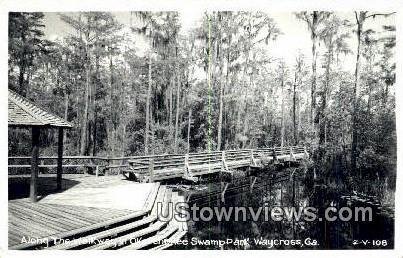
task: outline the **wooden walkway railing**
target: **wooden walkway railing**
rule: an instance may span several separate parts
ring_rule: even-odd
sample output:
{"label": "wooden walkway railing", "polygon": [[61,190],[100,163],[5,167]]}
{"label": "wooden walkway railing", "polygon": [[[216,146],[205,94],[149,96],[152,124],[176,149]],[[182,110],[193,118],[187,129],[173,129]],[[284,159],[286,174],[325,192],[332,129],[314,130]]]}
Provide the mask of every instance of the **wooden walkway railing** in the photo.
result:
{"label": "wooden walkway railing", "polygon": [[[63,156],[63,168],[82,168],[94,172],[97,176],[102,173],[106,174],[113,169],[120,169],[128,177],[143,181],[160,181],[166,179],[181,177],[189,179],[207,174],[223,171],[228,172],[234,169],[252,166],[260,166],[261,164],[272,160],[277,161],[292,161],[302,159],[308,155],[306,148],[302,146],[292,146],[288,147],[283,147],[231,150],[206,152],[183,154],[166,154],[137,156],[117,157],[81,156]],[[27,156],[15,156],[9,158],[9,169],[31,168],[30,162],[31,157]],[[57,156],[44,156],[39,158],[39,168],[57,168]]]}
{"label": "wooden walkway railing", "polygon": [[[101,173],[107,173],[109,170],[121,168],[128,167],[127,161],[132,158],[137,156],[121,157],[109,157],[87,156],[64,156],[63,161],[62,168],[82,168],[88,171],[93,171],[97,175]],[[32,157],[26,156],[15,156],[11,157],[8,157],[8,169],[14,169],[31,168],[30,161]],[[38,158],[39,162],[38,168],[56,168],[57,166],[56,162],[58,158],[55,156],[43,156]]]}
{"label": "wooden walkway railing", "polygon": [[265,163],[272,161],[276,162],[289,161],[296,161],[306,158],[308,154],[305,147],[301,146],[291,146],[286,148],[277,147],[271,148],[250,149],[219,151],[197,153],[193,153],[182,155],[156,155],[136,157],[128,160],[129,165],[128,169],[123,170],[123,174],[128,178],[139,181],[148,182],[160,181],[175,178],[183,178],[188,180],[197,181],[197,178],[204,175],[222,172],[232,174],[234,169],[249,167],[260,167]]}

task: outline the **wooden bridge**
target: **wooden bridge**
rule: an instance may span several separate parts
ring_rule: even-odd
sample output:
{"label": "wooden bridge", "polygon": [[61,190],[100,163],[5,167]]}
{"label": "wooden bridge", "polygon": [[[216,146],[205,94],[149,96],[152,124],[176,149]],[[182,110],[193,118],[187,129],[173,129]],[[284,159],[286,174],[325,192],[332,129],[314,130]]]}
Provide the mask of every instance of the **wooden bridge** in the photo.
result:
{"label": "wooden bridge", "polygon": [[135,157],[128,160],[128,168],[123,170],[123,174],[128,178],[143,182],[150,182],[168,180],[166,179],[180,178],[193,181],[197,181],[202,176],[217,173],[227,173],[231,175],[235,169],[263,167],[266,164],[272,162],[293,162],[309,157],[308,153],[305,147],[301,146],[291,146],[286,148],[278,147],[270,148],[250,149],[219,151],[187,154],[183,155],[177,154],[155,155]]}
{"label": "wooden bridge", "polygon": [[[204,175],[222,172],[231,174],[234,169],[239,169],[251,167],[261,167],[270,162],[291,162],[300,160],[309,156],[306,147],[300,146],[292,146],[290,147],[281,147],[250,149],[219,151],[205,152],[185,154],[167,154],[138,156],[116,157],[80,156],[64,156],[62,162],[62,169],[76,169],[80,168],[95,174],[97,176],[101,174],[107,174],[112,170],[118,170],[128,178],[143,182],[147,182],[162,181],[168,179],[181,178],[193,181]],[[8,165],[9,171],[14,170],[19,175],[18,170],[31,168],[30,162],[32,157],[26,156],[16,156],[8,158]],[[58,167],[57,160],[58,156],[43,156],[38,158],[39,162],[38,169],[54,169]]]}

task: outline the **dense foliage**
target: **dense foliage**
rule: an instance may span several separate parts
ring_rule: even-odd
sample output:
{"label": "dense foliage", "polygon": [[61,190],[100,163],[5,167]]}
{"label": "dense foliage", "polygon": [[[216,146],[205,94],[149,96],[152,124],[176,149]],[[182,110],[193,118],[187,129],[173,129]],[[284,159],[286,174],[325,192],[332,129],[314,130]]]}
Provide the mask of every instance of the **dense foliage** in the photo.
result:
{"label": "dense foliage", "polygon": [[[355,12],[356,20],[344,20],[334,13],[320,12],[304,12],[296,14],[295,18],[306,24],[312,40],[312,57],[297,55],[294,65],[288,65],[282,60],[274,60],[267,50],[281,33],[281,27],[267,14],[259,12],[207,12],[198,26],[186,34],[182,33],[179,14],[175,12],[132,12],[133,24],[124,26],[110,13],[90,12],[91,13],[60,14],[60,18],[75,32],[53,42],[45,39],[43,31],[44,13],[9,13],[9,87],[74,124],[74,128],[66,133],[65,154],[120,156],[149,153],[166,153],[220,149],[247,148],[280,145],[305,144],[311,146],[315,154],[315,176],[320,175],[324,180],[351,179],[351,175],[358,175],[357,179],[379,180],[382,184],[394,182],[396,158],[395,105],[394,91],[395,77],[394,49],[395,45],[395,26],[384,26],[379,32],[365,27],[365,20],[378,17],[367,12]],[[29,131],[9,131],[9,156],[30,154]],[[43,153],[54,154],[56,145],[54,131],[42,132]],[[344,57],[356,54],[356,71],[346,71],[343,67]],[[348,44],[349,37],[357,42],[358,50]],[[145,46],[139,52],[135,45],[139,42]]]}

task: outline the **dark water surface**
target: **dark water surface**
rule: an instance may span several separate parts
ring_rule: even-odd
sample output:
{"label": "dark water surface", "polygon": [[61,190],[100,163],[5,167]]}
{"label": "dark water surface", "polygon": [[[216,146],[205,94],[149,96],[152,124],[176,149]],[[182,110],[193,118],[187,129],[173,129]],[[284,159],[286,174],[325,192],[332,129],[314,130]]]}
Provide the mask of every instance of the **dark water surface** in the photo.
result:
{"label": "dark water surface", "polygon": [[[236,222],[233,209],[233,216],[227,221],[218,221],[214,215],[211,221],[188,221],[189,232],[186,245],[177,245],[172,249],[381,249],[391,249],[394,245],[394,217],[387,214],[379,214],[373,209],[372,221],[357,222],[353,220],[347,221],[325,221],[325,219],[312,221],[285,219],[281,221],[273,221],[270,217],[264,216],[264,208],[258,219],[253,219],[251,214],[247,213],[247,221],[242,221],[242,212]],[[337,208],[363,206],[355,203],[348,202],[341,198],[342,193],[334,194],[329,192],[326,186],[318,185],[307,187],[303,179],[304,174],[303,169],[290,167],[274,173],[266,173],[264,177],[258,176],[254,184],[252,178],[240,175],[240,182],[236,180],[228,186],[222,203],[220,192],[225,188],[225,184],[218,183],[223,178],[212,178],[205,180],[216,183],[200,184],[183,192],[186,196],[190,195],[188,205],[196,205],[200,209],[204,207],[224,207],[228,209],[238,207],[252,207],[256,213],[260,207],[305,207],[311,206],[318,209],[317,215],[322,218],[324,209],[330,206]],[[208,212],[203,213],[208,216]]]}

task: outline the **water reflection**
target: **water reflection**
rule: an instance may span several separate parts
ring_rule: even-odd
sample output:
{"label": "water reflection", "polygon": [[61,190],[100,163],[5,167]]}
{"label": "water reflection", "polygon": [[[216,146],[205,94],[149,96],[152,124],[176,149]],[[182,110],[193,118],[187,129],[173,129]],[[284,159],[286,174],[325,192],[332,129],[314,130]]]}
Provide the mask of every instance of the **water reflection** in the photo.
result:
{"label": "water reflection", "polygon": [[[372,222],[345,222],[338,220],[333,222],[325,221],[306,221],[286,220],[278,221],[266,220],[263,215],[254,221],[249,213],[247,221],[219,221],[215,219],[207,222],[199,221],[190,221],[188,225],[189,231],[188,240],[226,240],[231,239],[232,241],[248,239],[247,243],[240,245],[232,244],[218,245],[190,245],[174,248],[203,249],[354,249],[393,248],[394,219],[380,214],[374,214]],[[221,183],[200,184],[194,189],[186,189],[185,193],[188,197],[189,205],[195,204],[201,207],[227,207],[250,207],[254,208],[282,206],[291,207],[305,207],[312,206],[317,208],[321,215],[326,207],[333,206],[337,208],[348,205],[352,207],[355,205],[340,198],[343,193],[335,194],[322,185],[307,184],[303,178],[303,168],[297,168],[298,175],[292,176],[296,169],[291,167],[276,171],[276,175],[267,172],[265,177],[259,176],[251,189],[252,179],[246,177],[242,180],[231,183],[225,193],[223,203],[221,193],[226,184]],[[282,244],[278,245],[263,244],[270,240],[302,241],[301,245]],[[303,244],[307,239],[316,240],[317,244],[311,245]],[[221,182],[216,178],[209,178],[209,182]],[[376,240],[385,240],[382,245]],[[364,240],[369,242],[359,242]]]}

